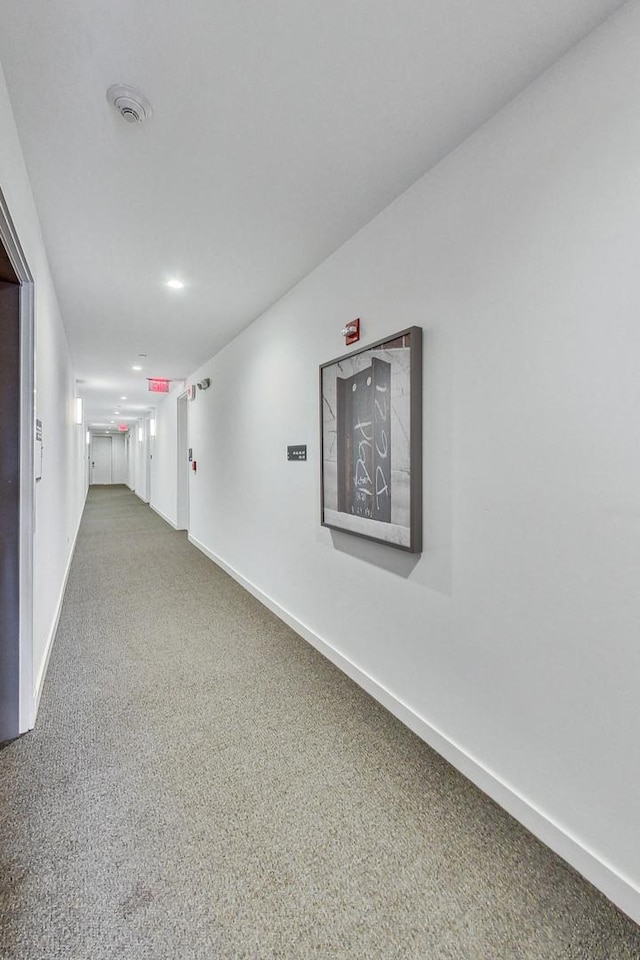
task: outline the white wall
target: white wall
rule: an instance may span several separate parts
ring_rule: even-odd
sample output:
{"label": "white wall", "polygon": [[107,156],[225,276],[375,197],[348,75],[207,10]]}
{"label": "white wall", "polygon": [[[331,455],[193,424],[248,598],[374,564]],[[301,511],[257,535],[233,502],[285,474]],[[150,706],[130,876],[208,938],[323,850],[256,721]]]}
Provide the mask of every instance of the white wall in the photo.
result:
{"label": "white wall", "polygon": [[85,460],[84,427],[75,423],[75,379],[65,334],[10,104],[4,76],[0,68],[0,183],[24,253],[35,281],[36,327],[36,416],[43,421],[43,477],[36,485],[35,499],[33,680],[35,698],[40,694],[46,662],[57,624],[68,567],[85,497]]}
{"label": "white wall", "polygon": [[[640,446],[638,442],[640,303],[640,7],[632,3],[580,45],[190,378],[212,377],[212,388],[190,404],[190,440],[199,469],[191,480],[191,535],[426,738],[640,920],[640,716],[637,679],[640,672]],[[319,527],[318,364],[344,352],[340,328],[360,315],[366,343],[416,323],[424,328],[424,554],[416,558]],[[308,463],[286,463],[285,445],[308,442]]]}

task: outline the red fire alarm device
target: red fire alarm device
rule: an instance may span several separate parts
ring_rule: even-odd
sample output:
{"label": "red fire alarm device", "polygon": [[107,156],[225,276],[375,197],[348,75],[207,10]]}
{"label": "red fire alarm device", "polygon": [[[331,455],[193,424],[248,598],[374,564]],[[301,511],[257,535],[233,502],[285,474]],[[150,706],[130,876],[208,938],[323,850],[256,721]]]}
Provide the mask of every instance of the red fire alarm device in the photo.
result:
{"label": "red fire alarm device", "polygon": [[345,345],[351,345],[359,341],[360,337],[360,319],[358,318],[351,321],[345,326],[341,332],[345,339]]}
{"label": "red fire alarm device", "polygon": [[193,460],[192,463],[192,469],[195,473],[197,470],[197,461]]}

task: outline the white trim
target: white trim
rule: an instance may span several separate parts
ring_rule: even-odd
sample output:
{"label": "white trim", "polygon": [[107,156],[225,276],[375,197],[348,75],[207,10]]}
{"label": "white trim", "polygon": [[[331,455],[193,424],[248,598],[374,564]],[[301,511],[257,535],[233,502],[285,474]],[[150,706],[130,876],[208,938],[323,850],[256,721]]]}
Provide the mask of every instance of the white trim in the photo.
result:
{"label": "white trim", "polygon": [[3,194],[0,188],[0,239],[20,283],[20,523],[19,598],[19,652],[18,732],[23,733],[32,728],[35,720],[35,707],[32,696],[33,682],[33,551],[35,520],[34,428],[35,410],[35,296],[34,279],[30,270]]}
{"label": "white trim", "polygon": [[163,520],[174,529],[176,530],[178,529],[175,523],[168,517],[158,508],[149,502],[149,505],[152,510],[161,517],[162,521]]}
{"label": "white trim", "polygon": [[73,540],[65,572],[52,626],[49,633],[45,649],[45,653],[33,692],[34,711],[33,722],[35,724],[47,670],[57,631],[61,614],[67,585],[83,514],[81,513]]}
{"label": "white trim", "polygon": [[568,863],[636,922],[640,924],[640,888],[627,876],[586,844],[568,828],[556,822],[543,811],[468,752],[341,653],[236,570],[189,534],[189,541],[315,648],[385,707],[403,723],[530,831],[535,836]]}
{"label": "white trim", "polygon": [[145,504],[149,504],[149,501],[142,496],[138,491],[134,490],[135,495]]}

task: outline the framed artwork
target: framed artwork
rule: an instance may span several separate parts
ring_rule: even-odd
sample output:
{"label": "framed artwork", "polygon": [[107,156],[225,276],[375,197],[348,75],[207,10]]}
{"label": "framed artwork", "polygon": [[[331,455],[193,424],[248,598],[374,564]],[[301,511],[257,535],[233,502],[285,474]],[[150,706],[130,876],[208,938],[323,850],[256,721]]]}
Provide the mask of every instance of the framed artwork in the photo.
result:
{"label": "framed artwork", "polygon": [[413,327],[320,366],[321,446],[321,525],[380,542],[413,553],[421,553],[422,545],[422,329]]}

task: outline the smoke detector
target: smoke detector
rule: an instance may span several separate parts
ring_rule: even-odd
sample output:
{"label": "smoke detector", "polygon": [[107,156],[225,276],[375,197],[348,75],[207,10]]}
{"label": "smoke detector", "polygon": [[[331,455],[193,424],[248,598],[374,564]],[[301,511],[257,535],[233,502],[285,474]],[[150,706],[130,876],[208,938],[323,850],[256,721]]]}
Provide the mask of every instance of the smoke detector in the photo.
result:
{"label": "smoke detector", "polygon": [[123,84],[117,84],[110,87],[107,92],[107,99],[119,112],[125,121],[129,123],[141,123],[152,116],[152,107],[146,98],[134,88]]}

